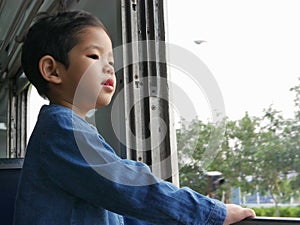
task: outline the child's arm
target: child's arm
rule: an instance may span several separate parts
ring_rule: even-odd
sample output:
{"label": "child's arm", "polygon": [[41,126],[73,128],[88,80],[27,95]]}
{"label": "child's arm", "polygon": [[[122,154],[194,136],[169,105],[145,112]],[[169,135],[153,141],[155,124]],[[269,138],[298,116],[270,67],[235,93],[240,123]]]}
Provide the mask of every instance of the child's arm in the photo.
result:
{"label": "child's arm", "polygon": [[[223,224],[226,216],[227,210],[226,206],[217,200],[213,200],[197,193],[188,188],[183,188],[179,189],[170,183],[160,180],[152,174],[147,165],[142,163],[129,160],[120,159],[95,131],[95,130],[85,124],[84,121],[79,120],[74,123],[68,115],[59,115],[59,123],[54,119],[49,118],[48,124],[50,124],[44,132],[45,138],[43,142],[42,153],[42,164],[52,181],[58,185],[67,192],[94,205],[125,216],[147,221],[156,224],[172,225],[175,224]],[[231,208],[229,208],[227,220],[232,221],[237,218],[231,215]]]}

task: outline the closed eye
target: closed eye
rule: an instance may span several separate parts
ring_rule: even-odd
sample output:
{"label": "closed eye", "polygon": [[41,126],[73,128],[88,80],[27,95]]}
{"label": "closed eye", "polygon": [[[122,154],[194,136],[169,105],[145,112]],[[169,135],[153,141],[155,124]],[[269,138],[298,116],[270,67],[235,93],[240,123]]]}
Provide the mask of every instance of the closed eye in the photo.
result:
{"label": "closed eye", "polygon": [[88,57],[96,60],[100,58],[99,57],[97,54],[91,54],[93,55],[88,55]]}

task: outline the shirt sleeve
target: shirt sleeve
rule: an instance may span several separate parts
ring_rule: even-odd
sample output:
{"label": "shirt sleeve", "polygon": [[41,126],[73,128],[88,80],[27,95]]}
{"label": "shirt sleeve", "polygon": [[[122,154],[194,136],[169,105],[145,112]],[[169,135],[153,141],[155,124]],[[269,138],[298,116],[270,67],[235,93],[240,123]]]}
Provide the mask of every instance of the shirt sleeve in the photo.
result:
{"label": "shirt sleeve", "polygon": [[129,218],[146,221],[150,223],[157,224],[172,225],[176,224],[195,225],[204,224],[209,225],[218,224],[222,225],[226,215],[226,206],[222,203],[204,196],[188,188],[178,188],[169,182],[163,181],[154,176],[147,165],[143,163],[119,158],[93,128],[87,125],[85,121],[78,119],[72,119],[68,116],[59,115],[53,115],[46,119],[46,125],[43,131],[43,139],[41,148],[41,159],[43,167],[47,173],[51,180],[67,192],[96,206],[101,207]]}

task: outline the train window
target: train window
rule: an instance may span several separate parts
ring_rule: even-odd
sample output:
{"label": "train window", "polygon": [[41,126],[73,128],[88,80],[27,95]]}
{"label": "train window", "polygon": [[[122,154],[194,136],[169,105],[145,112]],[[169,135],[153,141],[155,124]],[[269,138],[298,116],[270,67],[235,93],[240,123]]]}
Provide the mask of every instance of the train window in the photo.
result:
{"label": "train window", "polygon": [[38,93],[36,89],[33,85],[29,85],[28,96],[27,115],[27,143],[36,123],[39,111],[42,105],[50,103],[49,102],[49,101],[41,97]]}
{"label": "train window", "polygon": [[9,94],[8,87],[8,82],[2,82],[4,83],[0,83],[1,87],[0,92],[0,144],[0,158],[6,158],[7,156],[7,140],[8,120],[7,114],[8,110],[8,98]]}
{"label": "train window", "polygon": [[1,87],[0,92],[0,144],[0,159],[7,158],[22,158],[24,155],[24,151],[26,144],[25,138],[26,136],[25,127],[26,129],[26,112],[27,90],[28,82],[25,76],[19,72],[14,76],[9,77],[6,73],[3,77],[9,79],[2,79],[0,82]]}
{"label": "train window", "polygon": [[[176,0],[168,2],[168,15],[169,41],[181,47],[181,53],[189,52],[188,58],[181,54],[181,63],[189,68],[176,66],[171,75],[178,88],[174,94],[175,100],[183,102],[178,109],[179,115],[183,118],[177,126],[177,142],[180,182],[180,186],[188,186],[197,191],[218,199],[254,208],[258,216],[299,216],[294,211],[299,211],[300,199],[300,155],[299,147],[300,125],[299,121],[300,109],[300,90],[299,69],[300,33],[298,27],[300,18],[295,1],[290,1],[288,5],[285,1],[248,1],[247,3],[236,0],[230,1],[216,1],[222,6],[217,9],[215,2],[191,0],[188,5]],[[200,102],[203,93],[206,101]],[[195,85],[189,84],[190,79]],[[222,179],[221,173],[227,180]]]}

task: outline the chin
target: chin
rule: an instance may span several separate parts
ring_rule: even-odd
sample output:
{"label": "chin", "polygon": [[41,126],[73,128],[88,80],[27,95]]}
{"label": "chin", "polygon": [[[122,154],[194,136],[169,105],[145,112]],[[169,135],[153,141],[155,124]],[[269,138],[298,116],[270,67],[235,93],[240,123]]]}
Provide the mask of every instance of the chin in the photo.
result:
{"label": "chin", "polygon": [[95,105],[95,108],[99,108],[104,107],[110,104],[111,100],[110,98],[109,100],[103,101],[103,100]]}

